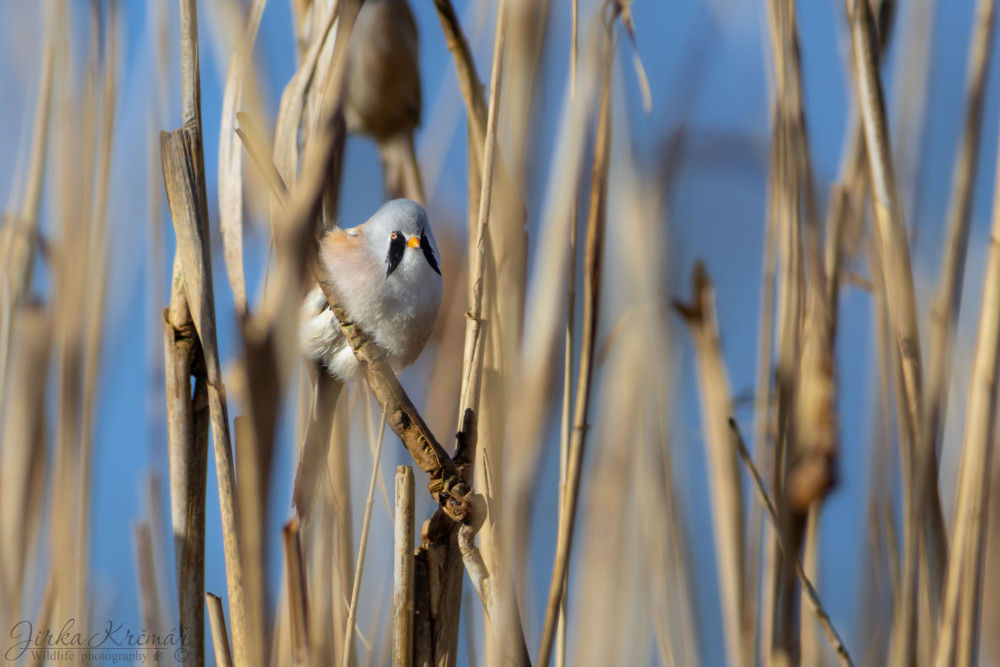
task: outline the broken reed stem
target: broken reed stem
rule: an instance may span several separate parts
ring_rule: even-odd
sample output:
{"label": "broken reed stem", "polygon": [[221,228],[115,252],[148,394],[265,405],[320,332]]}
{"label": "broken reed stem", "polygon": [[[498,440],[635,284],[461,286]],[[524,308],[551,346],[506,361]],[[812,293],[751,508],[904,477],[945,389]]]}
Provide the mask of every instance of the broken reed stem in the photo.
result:
{"label": "broken reed stem", "polygon": [[821,602],[815,588],[805,572],[797,556],[788,552],[778,523],[779,519],[775,507],[767,493],[763,480],[748,451],[735,421],[730,418],[729,425],[732,435],[732,441],[752,478],[760,501],[766,509],[779,545],[786,557],[794,560],[796,573],[802,585],[805,598],[808,600],[841,665],[849,667],[853,664],[851,657]]}
{"label": "broken reed stem", "polygon": [[220,597],[210,593],[206,593],[205,598],[208,610],[212,634],[215,659],[218,667],[234,667],[226,631],[226,625],[223,606]]}
{"label": "broken reed stem", "polygon": [[575,407],[575,424],[571,442],[564,515],[559,524],[555,556],[537,664],[543,666],[548,665],[551,657],[560,604],[566,584],[582,476],[583,455],[588,422],[596,337],[599,312],[606,214],[608,173],[610,158],[611,130],[610,82],[613,59],[612,33],[615,25],[611,22],[606,25],[603,48],[603,65],[599,115],[596,133],[585,249],[585,261],[581,348]]}
{"label": "broken reed stem", "polygon": [[186,321],[172,322],[170,308],[163,309],[163,329],[166,407],[172,519],[181,635],[185,646],[189,646],[197,663],[204,661],[204,596],[205,534],[208,437],[209,422],[206,385],[202,377],[197,380],[192,398],[190,379],[196,362],[201,356],[200,346],[183,298],[180,271],[175,269],[173,302],[185,304],[178,312]]}
{"label": "broken reed stem", "polygon": [[248,655],[247,617],[234,469],[227,410],[216,336],[214,300],[202,137],[197,16],[195,0],[182,0],[180,4],[181,36],[182,106],[183,127],[170,134],[161,133],[161,154],[165,184],[176,235],[185,295],[200,342],[205,361],[209,405],[224,536],[227,581],[235,657],[238,664],[250,664],[259,660],[260,656]]}
{"label": "broken reed stem", "polygon": [[482,603],[486,619],[490,626],[495,628],[498,620],[496,593],[494,587],[494,580],[490,576],[480,551],[475,544],[476,530],[468,525],[462,525],[458,531],[458,545],[471,581]]}
{"label": "broken reed stem", "polygon": [[304,563],[299,538],[300,532],[298,519],[294,517],[283,526],[282,539],[285,561],[286,583],[285,581],[289,613],[291,645],[294,663],[298,665],[309,665],[309,619],[308,590],[305,579]]}
{"label": "broken reed stem", "polygon": [[401,465],[396,470],[395,485],[394,542],[393,561],[393,602],[392,663],[393,667],[411,667],[413,654],[414,604],[414,527],[415,511],[414,480],[412,466]]}
{"label": "broken reed stem", "polygon": [[729,443],[728,420],[732,413],[731,390],[722,356],[713,288],[703,264],[699,261],[694,268],[692,301],[687,305],[675,301],[675,307],[689,327],[694,342],[698,369],[698,381],[707,452],[706,457],[710,466],[709,484],[711,495],[711,511],[716,553],[716,563],[727,660],[730,665],[741,665],[748,657],[743,645],[742,618],[743,613],[744,573],[743,514],[739,463]]}
{"label": "broken reed stem", "polygon": [[349,667],[352,661],[353,641],[360,590],[364,568],[375,490],[378,474],[386,421],[386,416],[383,412],[380,424],[373,460],[373,466],[368,493],[366,501],[354,579],[346,629],[344,636],[343,667]]}
{"label": "broken reed stem", "polygon": [[950,665],[965,667],[977,664],[983,577],[983,567],[992,469],[991,465],[996,429],[997,374],[1000,369],[1000,172],[997,173],[994,194],[993,220],[985,274],[966,418],[955,525],[951,546],[951,558],[948,566],[942,619],[935,663],[939,667]]}
{"label": "broken reed stem", "polygon": [[489,105],[484,150],[475,252],[471,255],[470,275],[472,301],[467,319],[463,368],[463,381],[460,396],[459,416],[464,415],[466,409],[478,410],[483,363],[481,339],[482,335],[482,309],[484,270],[484,257],[486,249],[487,233],[492,196],[499,100],[501,93],[503,58],[506,30],[505,0],[499,0],[491,77]]}
{"label": "broken reed stem", "polygon": [[902,380],[902,392],[906,408],[906,439],[912,452],[909,465],[904,467],[903,477],[909,480],[905,509],[903,594],[900,610],[894,619],[891,664],[901,666],[913,663],[917,623],[917,576],[920,553],[918,545],[921,535],[931,588],[940,586],[947,557],[947,550],[938,490],[936,453],[921,436],[923,399],[919,331],[907,233],[898,197],[883,93],[877,65],[878,44],[870,9],[866,1],[848,0],[848,10],[852,30],[859,99],[865,131],[878,245],[884,271],[885,292],[891,323],[899,350]]}
{"label": "broken reed stem", "polygon": [[215,330],[214,295],[212,284],[206,196],[201,148],[200,130],[196,128],[184,128],[162,136],[161,142],[164,176],[171,213],[178,239],[177,251],[180,256],[185,291],[194,323],[200,339],[206,367],[206,376],[225,549],[227,582],[233,627],[233,645],[237,663],[247,661],[245,623],[247,617],[238,512],[236,501],[236,484],[225,397]]}

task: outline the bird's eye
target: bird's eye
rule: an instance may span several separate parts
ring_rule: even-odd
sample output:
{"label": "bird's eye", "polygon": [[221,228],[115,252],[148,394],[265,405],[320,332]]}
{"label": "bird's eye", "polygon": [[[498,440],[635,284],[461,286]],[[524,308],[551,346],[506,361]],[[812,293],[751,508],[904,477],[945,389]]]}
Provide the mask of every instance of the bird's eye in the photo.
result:
{"label": "bird's eye", "polygon": [[396,232],[391,232],[390,236],[391,240],[397,240],[399,237],[398,233]]}

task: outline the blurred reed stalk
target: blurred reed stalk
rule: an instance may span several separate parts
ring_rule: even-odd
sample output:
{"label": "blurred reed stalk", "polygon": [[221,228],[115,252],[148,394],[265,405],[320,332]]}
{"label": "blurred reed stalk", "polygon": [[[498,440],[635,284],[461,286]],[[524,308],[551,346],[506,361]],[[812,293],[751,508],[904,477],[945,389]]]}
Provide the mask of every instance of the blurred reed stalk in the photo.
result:
{"label": "blurred reed stalk", "polygon": [[[818,521],[820,504],[834,483],[834,468],[837,451],[836,393],[832,344],[835,316],[829,311],[828,280],[814,186],[806,123],[795,4],[789,0],[773,0],[769,5],[769,21],[777,85],[773,141],[776,145],[776,186],[788,241],[783,255],[787,263],[782,282],[783,306],[782,334],[779,350],[777,442],[772,463],[776,503],[779,511],[784,542],[788,549],[777,567],[770,565],[769,602],[770,631],[764,642],[772,642],[794,661],[799,643],[803,651],[816,651],[808,626],[796,631],[797,621],[794,614],[795,579],[791,564],[803,550],[806,563],[814,563],[815,543],[805,538],[819,534],[810,525]],[[770,548],[771,558],[778,557],[773,543]]]}
{"label": "blurred reed stalk", "polygon": [[733,413],[728,378],[722,356],[713,288],[703,264],[699,262],[694,267],[692,279],[692,297],[689,303],[674,302],[675,308],[688,326],[694,342],[698,373],[698,382],[708,459],[710,463],[709,485],[718,574],[727,660],[732,665],[745,664],[746,656],[742,623],[744,584],[744,561],[742,492],[738,460],[730,442],[729,421]]}
{"label": "blurred reed stalk", "polygon": [[[615,20],[607,20],[603,37],[601,90],[591,176],[591,186],[585,239],[581,345],[574,412],[575,424],[570,444],[565,497],[565,510],[560,520],[556,548],[537,663],[547,666],[551,657],[560,605],[567,579],[581,485],[584,449],[593,383],[594,363],[599,315],[607,205],[611,139],[611,69],[614,61],[613,36]],[[618,10],[609,10],[614,19]]]}
{"label": "blurred reed stalk", "polygon": [[[934,662],[935,666],[954,665],[966,667],[979,663],[980,618],[983,595],[983,572],[993,453],[996,443],[997,376],[1000,371],[1000,170],[994,185],[993,219],[985,273],[964,433],[954,532],[952,536],[938,643]],[[992,20],[992,13],[979,18]]]}
{"label": "blurred reed stalk", "polygon": [[[845,646],[823,606],[814,587],[797,557],[786,551],[790,560],[794,561],[795,572],[803,586],[804,597],[810,604],[841,664],[846,667],[854,664]],[[751,475],[759,500],[764,506],[776,529],[780,518],[774,504],[768,496],[763,480],[754,463],[734,420],[730,419],[729,424],[732,436],[731,440]],[[782,551],[786,549],[780,530],[775,533]]]}
{"label": "blurred reed stalk", "polygon": [[895,179],[883,91],[877,67],[878,42],[870,8],[865,1],[849,0],[847,4],[853,40],[856,77],[867,146],[876,232],[884,276],[886,300],[891,324],[897,344],[902,380],[900,391],[905,406],[903,439],[904,518],[904,567],[900,608],[894,618],[891,665],[910,665],[913,660],[917,622],[917,586],[918,564],[923,558],[927,568],[928,590],[939,588],[947,558],[947,549],[938,489],[936,453],[921,436],[924,400],[918,324],[907,234]]}

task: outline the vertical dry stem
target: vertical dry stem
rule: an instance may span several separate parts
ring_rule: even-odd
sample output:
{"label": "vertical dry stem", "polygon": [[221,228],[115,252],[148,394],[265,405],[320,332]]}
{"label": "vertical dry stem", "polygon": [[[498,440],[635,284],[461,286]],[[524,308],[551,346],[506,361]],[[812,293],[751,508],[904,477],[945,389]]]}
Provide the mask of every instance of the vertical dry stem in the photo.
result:
{"label": "vertical dry stem", "polygon": [[414,577],[414,480],[411,466],[399,465],[395,479],[394,548],[393,555],[393,667],[409,667],[412,663],[413,647]]}
{"label": "vertical dry stem", "polygon": [[[918,542],[922,533],[923,553],[930,571],[930,586],[939,585],[941,570],[947,559],[944,526],[937,523],[941,516],[937,477],[936,454],[920,437],[923,395],[920,346],[915,295],[909,253],[908,239],[897,191],[883,92],[877,66],[878,45],[872,16],[867,1],[847,0],[852,31],[859,97],[865,130],[879,253],[882,261],[889,317],[899,351],[902,380],[901,393],[905,403],[905,438],[912,452],[909,465],[903,468],[904,479],[909,480],[906,502],[906,518],[902,607],[894,620],[892,665],[912,664],[916,626]],[[922,510],[925,506],[930,508],[925,515]]]}
{"label": "vertical dry stem", "polygon": [[940,639],[935,662],[936,666],[955,665],[966,667],[977,664],[978,650],[987,513],[989,505],[992,452],[995,442],[997,375],[1000,370],[1000,172],[998,172],[994,195],[993,222],[984,283],[966,419],[955,530],[951,542],[951,557],[948,568]]}
{"label": "vertical dry stem", "polygon": [[610,160],[611,130],[610,82],[613,59],[612,22],[606,26],[603,48],[603,68],[600,101],[600,107],[591,177],[591,188],[584,256],[585,258],[581,348],[574,414],[575,422],[571,443],[564,514],[560,522],[557,537],[556,551],[537,665],[548,665],[552,652],[560,602],[566,584],[581,483],[583,459],[593,379],[595,344],[599,316],[606,215],[608,173]]}
{"label": "vertical dry stem", "polygon": [[214,655],[218,667],[233,667],[233,662],[226,630],[226,625],[221,598],[210,593],[206,593],[205,597],[208,608],[213,641]]}
{"label": "vertical dry stem", "polygon": [[736,454],[730,443],[729,420],[732,413],[731,396],[726,370],[722,357],[713,289],[703,265],[699,262],[694,269],[692,301],[688,304],[674,303],[690,328],[695,345],[706,447],[706,457],[709,461],[712,514],[727,660],[730,665],[741,665],[746,657],[743,647],[742,619],[744,586],[744,570],[743,519],[740,472]]}

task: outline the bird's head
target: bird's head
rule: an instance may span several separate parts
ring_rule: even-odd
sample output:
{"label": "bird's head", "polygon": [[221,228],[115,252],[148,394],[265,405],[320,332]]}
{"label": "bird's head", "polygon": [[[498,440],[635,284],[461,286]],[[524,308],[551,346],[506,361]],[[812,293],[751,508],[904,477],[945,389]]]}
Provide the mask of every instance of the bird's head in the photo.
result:
{"label": "bird's head", "polygon": [[419,203],[406,199],[397,199],[385,203],[365,224],[364,237],[369,253],[384,264],[386,279],[401,272],[406,274],[431,270],[440,277],[439,254],[426,211]]}

